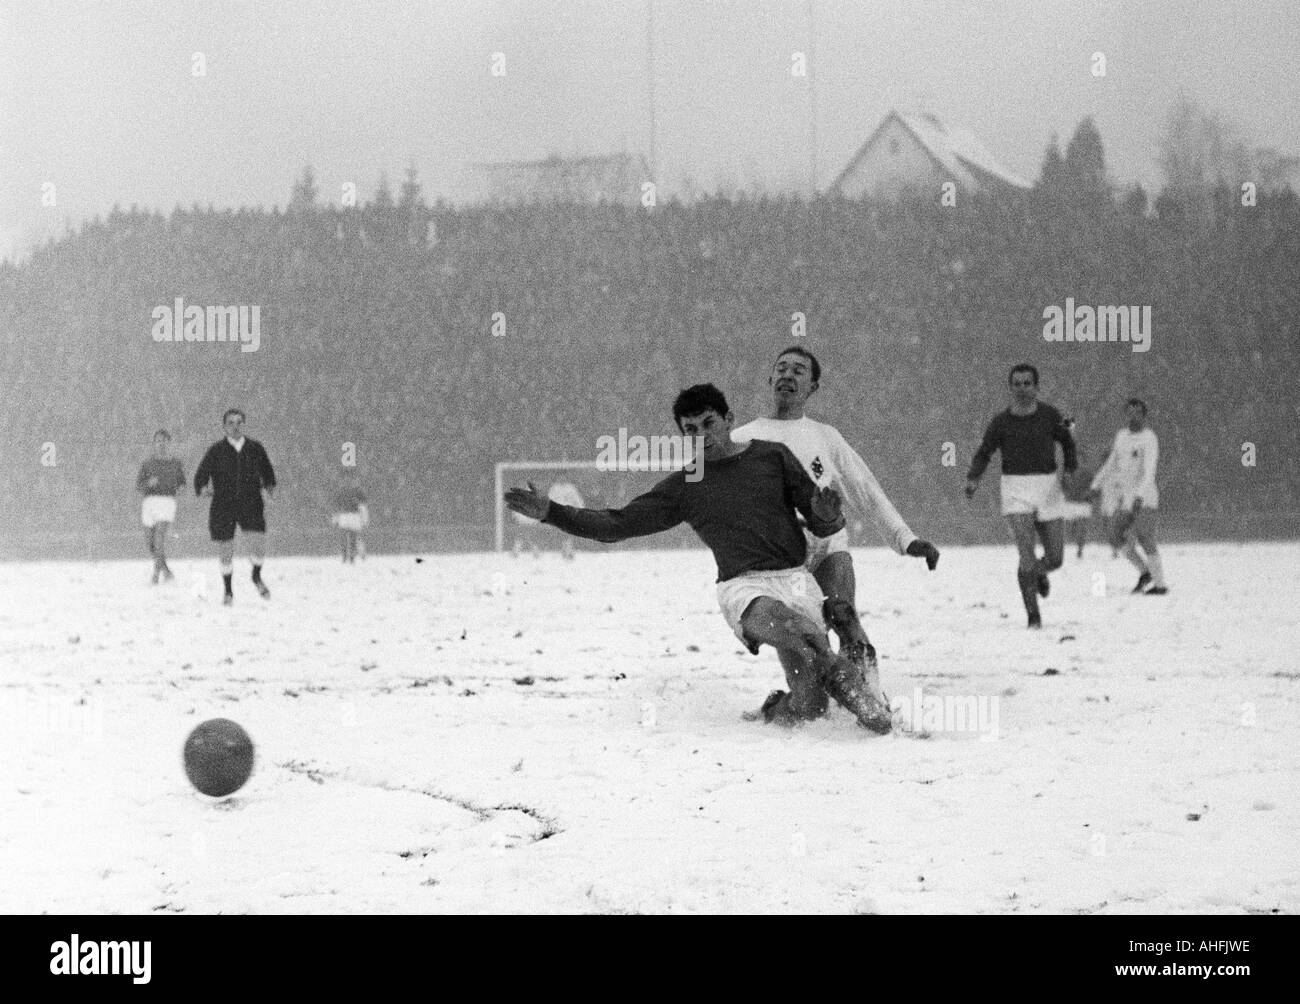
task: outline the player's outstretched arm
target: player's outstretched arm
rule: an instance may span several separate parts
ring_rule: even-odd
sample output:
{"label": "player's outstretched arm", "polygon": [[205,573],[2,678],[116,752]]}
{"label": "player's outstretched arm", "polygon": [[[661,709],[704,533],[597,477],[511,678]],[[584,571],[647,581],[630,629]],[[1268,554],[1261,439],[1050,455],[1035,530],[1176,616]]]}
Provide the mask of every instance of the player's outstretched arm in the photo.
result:
{"label": "player's outstretched arm", "polygon": [[885,493],[864,459],[849,445],[842,435],[836,433],[835,461],[850,501],[869,517],[879,536],[899,554],[905,554],[909,544],[917,538]]}
{"label": "player's outstretched arm", "polygon": [[516,487],[505,491],[503,498],[508,508],[517,513],[539,521],[544,521],[550,506],[550,501],[546,494],[538,492],[534,484],[530,481],[526,489]]}
{"label": "player's outstretched arm", "polygon": [[605,543],[611,543],[664,531],[682,522],[685,517],[680,504],[682,476],[677,474],[667,478],[650,491],[632,500],[625,508],[599,510],[573,507],[554,502],[530,483],[527,490],[514,488],[504,494],[506,505],[514,511],[542,521],[572,535]]}

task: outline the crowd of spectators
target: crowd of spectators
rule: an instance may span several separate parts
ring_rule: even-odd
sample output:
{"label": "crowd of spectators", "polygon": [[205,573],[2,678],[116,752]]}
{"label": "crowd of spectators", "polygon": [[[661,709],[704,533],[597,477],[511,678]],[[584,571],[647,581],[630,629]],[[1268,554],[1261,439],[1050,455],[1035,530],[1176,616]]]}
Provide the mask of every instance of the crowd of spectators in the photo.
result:
{"label": "crowd of spectators", "polygon": [[[311,523],[324,515],[346,443],[353,443],[376,526],[492,525],[494,464],[517,459],[593,459],[601,434],[673,432],[669,405],[677,389],[707,379],[725,390],[741,422],[766,407],[768,366],[777,350],[800,340],[820,356],[826,374],[810,411],[842,428],[912,523],[940,540],[997,539],[999,524],[960,500],[961,476],[988,418],[1006,404],[1005,372],[1020,360],[1039,365],[1043,396],[1074,416],[1090,463],[1099,463],[1131,394],[1146,397],[1162,448],[1162,506],[1173,520],[1231,533],[1233,513],[1296,514],[1300,469],[1295,390],[1300,367],[1300,201],[1286,190],[1247,208],[1225,190],[1205,214],[1180,213],[1178,199],[1166,193],[1151,209],[1106,199],[1067,204],[1036,192],[1014,201],[969,200],[958,208],[821,199],[706,199],[691,204],[360,207],[351,209],[117,211],[0,268],[0,387],[5,409],[6,528],[131,527],[136,508],[132,480],[155,428],[166,427],[190,474],[230,405],[247,411],[249,434],[267,445],[282,485],[279,519]],[[246,354],[235,345],[155,342],[151,311],[178,298],[197,305],[261,305],[261,348]],[[1070,298],[1079,304],[1151,306],[1152,348],[1045,342],[1043,310]]]}

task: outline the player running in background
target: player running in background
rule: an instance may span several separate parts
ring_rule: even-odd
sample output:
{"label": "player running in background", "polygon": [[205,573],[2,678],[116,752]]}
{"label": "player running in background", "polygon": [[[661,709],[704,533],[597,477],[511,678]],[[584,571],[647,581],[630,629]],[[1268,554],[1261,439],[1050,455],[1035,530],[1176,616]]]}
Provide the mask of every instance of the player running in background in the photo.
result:
{"label": "player running in background", "polygon": [[[867,464],[835,428],[805,416],[807,400],[818,390],[822,370],[819,361],[806,349],[796,346],[784,350],[776,359],[769,380],[773,395],[771,414],[733,430],[732,440],[744,444],[757,439],[785,444],[795,456],[816,486],[834,488],[857,513],[867,516],[881,538],[899,554],[925,558],[931,571],[937,566],[939,551],[913,533],[884,493]],[[856,581],[846,528],[824,539],[804,528],[807,551],[806,565],[827,598],[827,617],[840,640],[840,651],[862,667],[869,687],[882,704],[889,704],[881,686],[876,655],[858,615],[855,601]]]}
{"label": "player running in background", "polygon": [[[1089,527],[1094,517],[1091,486],[1093,472],[1085,467],[1085,450],[1077,444],[1077,428],[1070,430],[1076,439],[1077,466],[1075,471],[1063,475],[1061,482],[1064,499],[1061,508],[1066,527],[1077,549],[1076,558],[1082,558],[1087,540]],[[1108,530],[1102,533],[1108,537]]]}
{"label": "player running in background", "polygon": [[141,516],[146,532],[146,541],[154,563],[151,584],[157,584],[161,574],[166,582],[175,578],[167,564],[165,548],[168,534],[176,516],[176,493],[186,483],[180,460],[169,456],[170,434],[161,428],[153,436],[153,455],[143,463],[137,479],[136,489],[144,493]]}
{"label": "player running in background", "polygon": [[276,481],[269,457],[260,443],[244,436],[244,412],[232,407],[223,416],[224,437],[209,448],[194,476],[195,495],[202,495],[210,480],[212,499],[209,516],[209,528],[212,540],[216,542],[224,584],[223,604],[230,605],[233,601],[232,580],[233,572],[234,536],[237,527],[242,530],[251,552],[253,582],[262,598],[269,598],[269,590],[260,577],[265,554],[265,519],[262,492],[272,497]]}
{"label": "player running in background", "polygon": [[[1013,404],[990,421],[967,475],[966,496],[972,498],[994,452],[1001,451],[1001,509],[1014,536],[1019,554],[1017,580],[1031,629],[1042,628],[1037,596],[1047,597],[1050,589],[1048,574],[1061,566],[1063,559],[1064,535],[1061,505],[1063,498],[1057,474],[1056,443],[1062,446],[1065,472],[1073,472],[1077,466],[1075,444],[1067,422],[1056,408],[1038,400],[1039,373],[1035,367],[1024,363],[1012,368],[1008,377]],[[1035,534],[1042,540],[1045,552],[1041,559],[1036,556]]]}
{"label": "player running in background", "polygon": [[759,440],[744,446],[731,440],[734,417],[723,394],[709,383],[682,390],[673,404],[673,414],[679,430],[689,437],[702,437],[702,478],[689,482],[684,471],[675,472],[621,509],[594,510],[574,508],[551,501],[533,486],[504,493],[508,507],[575,535],[607,543],[662,532],[686,521],[712,551],[718,566],[717,598],[729,626],[753,654],[764,644],[775,646],[791,691],[773,691],[760,712],[766,721],[788,724],[819,717],[826,712],[828,694],[853,713],[862,726],[883,734],[892,728],[890,712],[870,695],[861,668],[831,649],[824,625],[824,595],[804,564],[807,548],[797,511],[815,536],[831,536],[843,527],[839,495],[831,489],[818,489],[786,446]]}
{"label": "player running in background", "polygon": [[365,545],[361,533],[369,524],[369,513],[365,495],[359,484],[358,476],[354,468],[346,468],[343,472],[340,485],[334,496],[332,523],[340,529],[343,563],[354,563],[358,554],[365,559]]}
{"label": "player running in background", "polygon": [[[1158,494],[1155,481],[1158,458],[1158,441],[1154,432],[1146,427],[1147,405],[1139,398],[1131,398],[1126,405],[1127,427],[1118,431],[1106,463],[1093,479],[1092,488],[1097,491],[1113,474],[1121,488],[1121,499],[1112,524],[1111,537],[1113,547],[1121,547],[1125,556],[1140,572],[1139,578],[1132,592],[1163,596],[1168,590],[1156,541]],[[1138,553],[1134,538],[1141,546],[1144,556]]]}

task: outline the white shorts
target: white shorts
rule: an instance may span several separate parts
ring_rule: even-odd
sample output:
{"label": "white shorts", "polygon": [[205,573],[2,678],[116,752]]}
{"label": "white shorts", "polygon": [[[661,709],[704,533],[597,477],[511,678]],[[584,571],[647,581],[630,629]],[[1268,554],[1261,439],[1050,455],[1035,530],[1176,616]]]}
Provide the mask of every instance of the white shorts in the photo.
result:
{"label": "white shorts", "polygon": [[335,524],[341,529],[357,532],[363,529],[366,524],[360,512],[346,512],[336,514],[334,518]]}
{"label": "white shorts", "polygon": [[1038,522],[1045,522],[1062,518],[1062,506],[1065,501],[1057,473],[1045,474],[1011,475],[1001,475],[1001,511],[1003,515],[1022,514],[1033,514]]}
{"label": "white shorts", "polygon": [[1093,513],[1092,506],[1088,503],[1067,501],[1062,503],[1062,515],[1065,520],[1070,521],[1091,518]]}
{"label": "white shorts", "polygon": [[848,554],[849,550],[848,542],[849,538],[847,527],[828,537],[818,537],[805,527],[804,534],[807,545],[807,555],[803,566],[812,572],[831,554],[843,552]]}
{"label": "white shorts", "polygon": [[752,653],[757,654],[758,645],[745,636],[742,623],[743,615],[751,604],[760,597],[771,597],[803,614],[820,626],[824,625],[823,605],[824,596],[816,580],[804,566],[773,571],[759,571],[747,572],[728,580],[717,584],[717,599],[724,616],[733,631]]}
{"label": "white shorts", "polygon": [[177,503],[174,496],[146,495],[143,500],[141,514],[142,525],[150,528],[163,521],[170,523],[175,521]]}

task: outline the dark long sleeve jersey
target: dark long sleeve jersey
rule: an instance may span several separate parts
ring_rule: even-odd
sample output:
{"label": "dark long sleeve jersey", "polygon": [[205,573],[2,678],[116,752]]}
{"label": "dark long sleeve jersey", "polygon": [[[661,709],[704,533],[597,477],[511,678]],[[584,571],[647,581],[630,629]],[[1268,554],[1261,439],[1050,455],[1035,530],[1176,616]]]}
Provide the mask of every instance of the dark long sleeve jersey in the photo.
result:
{"label": "dark long sleeve jersey", "polygon": [[172,457],[164,458],[151,457],[143,463],[137,479],[137,489],[148,495],[173,496],[186,482],[180,459]]}
{"label": "dark long sleeve jersey", "polygon": [[551,503],[545,521],[570,534],[607,543],[662,532],[686,521],[711,550],[718,567],[718,581],[725,581],[748,571],[789,569],[801,565],[806,557],[806,541],[794,512],[802,513],[809,530],[817,536],[830,536],[845,525],[842,516],[833,521],[820,520],[810,506],[817,488],[794,456],[785,445],[755,439],[745,451],[719,461],[704,462],[700,481],[686,481],[685,472],[676,472],[621,509],[592,510]]}
{"label": "dark long sleeve jersey", "polygon": [[194,478],[195,495],[199,495],[208,481],[212,481],[214,494],[213,504],[219,508],[254,501],[260,505],[262,488],[273,488],[276,484],[275,474],[266,451],[258,441],[245,438],[242,449],[238,450],[224,437],[210,447],[200,464]]}
{"label": "dark long sleeve jersey", "polygon": [[995,416],[988,426],[966,477],[974,479],[983,475],[994,452],[1001,450],[1002,473],[1007,475],[1048,474],[1057,471],[1055,445],[1058,441],[1063,449],[1065,471],[1073,472],[1077,465],[1077,453],[1074,439],[1059,410],[1040,401],[1032,414],[1023,416],[1015,415],[1008,409]]}

